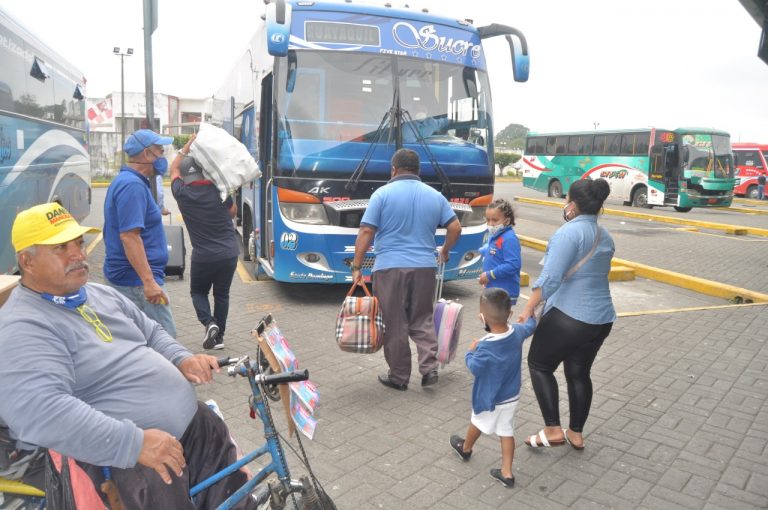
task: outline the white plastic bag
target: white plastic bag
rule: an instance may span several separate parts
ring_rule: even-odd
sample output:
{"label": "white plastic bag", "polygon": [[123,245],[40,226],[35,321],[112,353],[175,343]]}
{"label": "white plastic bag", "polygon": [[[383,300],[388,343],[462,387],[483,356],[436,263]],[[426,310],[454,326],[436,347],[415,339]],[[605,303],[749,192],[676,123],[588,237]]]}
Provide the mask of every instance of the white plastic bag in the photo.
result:
{"label": "white plastic bag", "polygon": [[261,173],[256,162],[243,144],[221,128],[205,123],[201,123],[195,140],[190,147],[190,154],[203,168],[204,175],[215,184],[220,192],[222,200],[246,183],[261,176]]}

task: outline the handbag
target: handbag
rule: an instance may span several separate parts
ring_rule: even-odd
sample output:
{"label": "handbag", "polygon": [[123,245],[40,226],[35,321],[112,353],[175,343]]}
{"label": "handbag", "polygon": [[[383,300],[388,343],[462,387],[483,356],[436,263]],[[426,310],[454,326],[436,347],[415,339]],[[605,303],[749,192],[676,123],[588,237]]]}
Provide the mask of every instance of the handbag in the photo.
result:
{"label": "handbag", "polygon": [[370,293],[364,281],[359,283],[366,295],[359,297],[353,295],[358,283],[353,283],[345,298],[337,317],[336,326],[336,341],[341,350],[347,352],[368,354],[377,352],[381,348],[385,327],[381,310],[377,298]]}
{"label": "handbag", "polygon": [[[572,267],[568,271],[563,279],[564,282],[581,268],[594,254],[601,238],[601,231],[599,226],[597,225],[595,239],[593,245],[589,252]],[[546,300],[542,299],[534,308],[533,314],[538,324],[543,315],[544,310],[546,306]]]}

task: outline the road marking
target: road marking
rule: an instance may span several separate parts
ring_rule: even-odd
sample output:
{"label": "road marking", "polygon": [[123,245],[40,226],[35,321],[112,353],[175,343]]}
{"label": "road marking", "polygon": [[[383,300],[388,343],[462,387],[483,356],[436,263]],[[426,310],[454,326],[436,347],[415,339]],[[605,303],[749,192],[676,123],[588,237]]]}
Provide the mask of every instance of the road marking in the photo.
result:
{"label": "road marking", "polygon": [[716,234],[705,232],[701,232],[698,228],[694,227],[670,227],[667,229],[675,231],[693,233],[701,235],[711,236],[726,239],[733,241],[744,242],[754,242],[763,243],[768,242],[768,239],[746,239],[741,237],[730,235]]}
{"label": "road marking", "polygon": [[89,255],[96,248],[99,243],[103,238],[103,233],[100,232],[91,242],[86,248],[86,254]]}
{"label": "road marking", "polygon": [[[761,293],[727,284],[663,269],[615,257],[612,260],[612,268],[616,266],[625,266],[634,270],[637,276],[688,289],[700,293],[726,299],[731,301],[738,300],[744,301],[749,300],[756,303],[768,303],[768,294]],[[547,242],[542,240],[518,234],[521,245],[541,251],[546,250]]]}
{"label": "road marking", "polygon": [[[736,235],[743,235],[750,234],[759,236],[768,237],[768,229],[718,223],[695,220],[687,220],[680,218],[619,210],[604,208],[602,214],[627,217],[639,219],[645,219],[662,223],[696,226],[713,230],[719,230]],[[553,201],[516,196],[513,198],[519,202],[562,208],[563,203]]]}
{"label": "road marking", "polygon": [[237,270],[239,276],[242,282],[248,284],[253,283],[257,282],[251,277],[250,273],[244,264],[242,260],[238,259]]}

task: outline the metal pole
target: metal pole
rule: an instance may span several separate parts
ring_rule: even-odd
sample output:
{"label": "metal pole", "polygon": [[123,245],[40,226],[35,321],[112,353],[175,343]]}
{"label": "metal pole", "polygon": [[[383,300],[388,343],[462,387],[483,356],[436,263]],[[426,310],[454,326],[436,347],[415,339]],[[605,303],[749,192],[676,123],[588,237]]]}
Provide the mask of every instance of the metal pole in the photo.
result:
{"label": "metal pole", "polygon": [[[121,146],[125,141],[125,111],[124,88],[124,56],[121,52],[120,57],[121,55]],[[121,166],[125,166],[125,152],[121,150]]]}

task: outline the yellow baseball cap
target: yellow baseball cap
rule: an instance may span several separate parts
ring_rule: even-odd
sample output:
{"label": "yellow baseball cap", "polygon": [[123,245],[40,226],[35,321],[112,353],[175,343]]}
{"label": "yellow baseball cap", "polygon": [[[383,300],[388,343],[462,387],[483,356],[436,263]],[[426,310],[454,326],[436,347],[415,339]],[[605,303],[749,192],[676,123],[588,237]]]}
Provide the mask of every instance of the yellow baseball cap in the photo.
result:
{"label": "yellow baseball cap", "polygon": [[15,218],[12,229],[12,243],[17,253],[33,245],[53,245],[65,243],[75,239],[87,233],[98,233],[102,230],[98,228],[80,226],[67,210],[61,205],[57,203],[46,203],[21,211]]}

